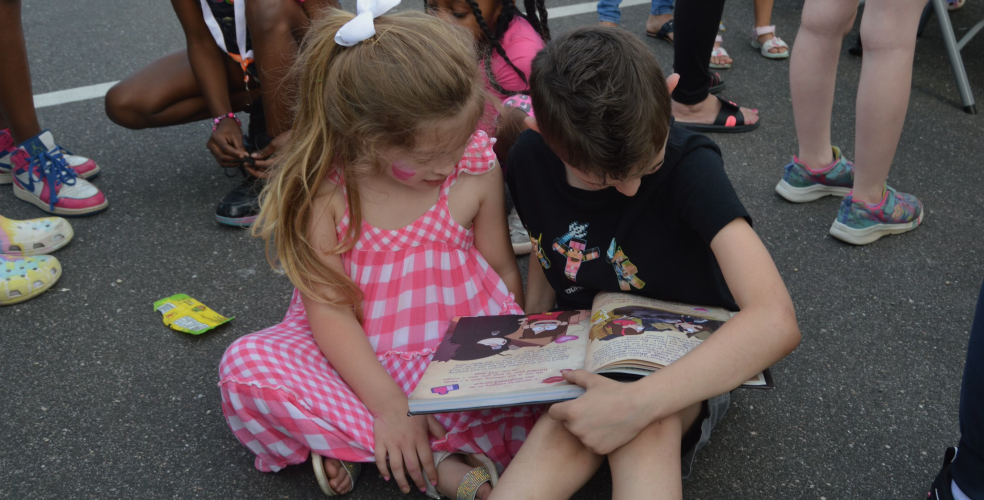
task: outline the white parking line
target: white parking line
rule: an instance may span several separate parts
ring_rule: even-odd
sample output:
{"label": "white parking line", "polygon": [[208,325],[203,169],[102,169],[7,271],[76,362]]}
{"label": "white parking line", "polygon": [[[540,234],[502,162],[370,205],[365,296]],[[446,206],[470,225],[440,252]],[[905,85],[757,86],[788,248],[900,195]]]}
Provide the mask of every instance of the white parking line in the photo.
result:
{"label": "white parking line", "polygon": [[[59,91],[36,95],[34,97],[35,108],[39,108],[104,97],[109,88],[119,82],[114,81],[105,83],[75,88]],[[588,13],[596,11],[597,2],[587,2],[578,4],[556,7],[548,9],[548,19],[553,19]],[[623,0],[619,6],[626,7],[651,3],[650,0]]]}

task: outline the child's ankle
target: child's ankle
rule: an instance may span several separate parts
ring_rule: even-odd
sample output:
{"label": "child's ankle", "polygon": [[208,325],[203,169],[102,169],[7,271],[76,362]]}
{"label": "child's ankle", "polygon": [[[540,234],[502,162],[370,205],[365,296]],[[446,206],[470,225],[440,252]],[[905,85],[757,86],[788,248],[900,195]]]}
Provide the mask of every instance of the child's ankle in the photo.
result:
{"label": "child's ankle", "polygon": [[835,160],[832,149],[827,149],[827,156],[819,155],[810,156],[801,154],[796,156],[797,162],[805,166],[812,171],[822,171],[828,169]]}

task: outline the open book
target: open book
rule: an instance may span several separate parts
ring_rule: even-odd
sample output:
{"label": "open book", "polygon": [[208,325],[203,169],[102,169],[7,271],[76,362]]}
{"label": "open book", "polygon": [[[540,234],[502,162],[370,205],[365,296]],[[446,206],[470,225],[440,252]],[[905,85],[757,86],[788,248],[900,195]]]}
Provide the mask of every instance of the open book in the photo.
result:
{"label": "open book", "polygon": [[[454,320],[424,374],[408,400],[411,415],[556,402],[573,399],[584,393],[584,389],[563,380],[562,371],[580,369],[622,380],[638,379],[672,363],[696,347],[734,314],[724,309],[665,302],[621,293],[601,293],[594,299],[592,311],[570,311],[518,316],[463,317]],[[773,388],[771,375],[768,369],[741,386],[754,388]]]}

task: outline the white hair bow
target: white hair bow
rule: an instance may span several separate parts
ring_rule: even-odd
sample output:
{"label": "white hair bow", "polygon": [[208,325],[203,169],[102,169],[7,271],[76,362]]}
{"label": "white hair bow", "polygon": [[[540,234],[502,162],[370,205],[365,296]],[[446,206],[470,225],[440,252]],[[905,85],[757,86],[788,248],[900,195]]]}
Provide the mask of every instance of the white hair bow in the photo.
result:
{"label": "white hair bow", "polygon": [[340,45],[350,47],[375,35],[376,32],[374,26],[373,19],[382,15],[398,5],[401,0],[357,0],[357,16],[339,29],[335,36],[335,42]]}

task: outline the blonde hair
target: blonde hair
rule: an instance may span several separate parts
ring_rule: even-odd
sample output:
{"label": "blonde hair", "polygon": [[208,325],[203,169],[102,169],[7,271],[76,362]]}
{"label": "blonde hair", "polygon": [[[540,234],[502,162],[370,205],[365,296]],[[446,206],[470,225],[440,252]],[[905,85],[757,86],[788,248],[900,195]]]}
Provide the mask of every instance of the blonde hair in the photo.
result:
{"label": "blonde hair", "polygon": [[301,292],[322,302],[353,309],[361,321],[362,290],[346,275],[319,261],[309,232],[315,195],[330,173],[342,173],[349,212],[349,230],[328,253],[333,256],[350,250],[358,239],[362,222],[359,183],[368,176],[381,173],[378,151],[381,146],[412,150],[417,132],[433,124],[456,117],[467,123],[460,129],[461,137],[447,139],[466,143],[489,100],[479,76],[473,38],[462,29],[420,12],[403,12],[374,19],[377,35],[350,48],[335,44],[334,35],[354,15],[334,9],[310,26],[290,76],[297,86],[296,110],[290,139],[280,154],[281,158],[261,196],[261,211],[252,233],[265,240],[267,259],[274,268],[280,267]]}

